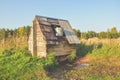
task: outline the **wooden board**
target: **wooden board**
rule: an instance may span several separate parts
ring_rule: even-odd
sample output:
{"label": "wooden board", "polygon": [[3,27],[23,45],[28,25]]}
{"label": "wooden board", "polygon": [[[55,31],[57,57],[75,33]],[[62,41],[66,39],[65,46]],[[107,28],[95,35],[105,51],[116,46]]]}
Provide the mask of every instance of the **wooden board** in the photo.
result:
{"label": "wooden board", "polygon": [[63,28],[65,35],[67,39],[70,44],[77,44],[81,42],[79,40],[73,31],[68,21],[61,21],[63,20],[59,21],[60,26]]}

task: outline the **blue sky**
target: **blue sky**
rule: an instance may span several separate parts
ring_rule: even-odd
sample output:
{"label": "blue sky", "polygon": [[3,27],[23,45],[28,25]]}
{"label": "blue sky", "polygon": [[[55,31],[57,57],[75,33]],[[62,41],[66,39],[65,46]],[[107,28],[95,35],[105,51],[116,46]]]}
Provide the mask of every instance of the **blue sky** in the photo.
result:
{"label": "blue sky", "polygon": [[120,30],[120,0],[0,0],[0,28],[8,28],[12,29],[17,28],[21,26],[28,25],[32,25],[32,20],[33,20],[35,15],[38,15],[52,17],[64,19],[69,20],[69,21],[73,28],[79,29],[82,31],[88,31],[92,30],[98,32],[103,31],[107,31],[107,29],[113,27],[113,26],[117,27],[118,30]]}

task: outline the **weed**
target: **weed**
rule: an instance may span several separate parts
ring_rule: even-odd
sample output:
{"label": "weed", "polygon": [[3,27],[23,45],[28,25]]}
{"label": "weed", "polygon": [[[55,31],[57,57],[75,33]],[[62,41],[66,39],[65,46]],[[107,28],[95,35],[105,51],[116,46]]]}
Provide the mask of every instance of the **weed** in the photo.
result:
{"label": "weed", "polygon": [[73,63],[76,57],[76,51],[74,50],[75,51],[71,51],[73,52],[69,55],[68,60],[69,63]]}
{"label": "weed", "polygon": [[28,50],[24,48],[18,48],[20,49],[16,48],[18,49],[13,49],[5,50],[3,51],[0,57],[0,80],[7,80],[5,79],[12,80],[14,79],[17,80],[15,79],[24,80],[22,79],[26,80],[30,80],[30,79],[34,80],[39,79],[43,79],[47,80],[52,79],[48,77],[47,74],[46,70],[50,69],[55,70],[52,68],[55,68],[58,64],[54,57],[55,56],[51,54],[49,55],[47,56],[49,57],[42,59],[37,57],[33,57],[30,55]]}

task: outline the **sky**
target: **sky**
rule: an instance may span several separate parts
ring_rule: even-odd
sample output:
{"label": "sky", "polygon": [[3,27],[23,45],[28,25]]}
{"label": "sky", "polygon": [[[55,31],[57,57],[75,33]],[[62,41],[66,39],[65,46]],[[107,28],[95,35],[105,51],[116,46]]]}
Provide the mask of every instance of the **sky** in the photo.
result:
{"label": "sky", "polygon": [[109,29],[113,27],[116,27],[120,32],[120,0],[0,0],[0,28],[5,28],[14,29],[22,26],[26,26],[28,25],[32,26],[32,22],[36,14],[37,15],[50,17],[63,19],[68,20],[73,28],[80,29],[81,32],[94,31],[99,32],[103,31],[107,31],[107,29]]}

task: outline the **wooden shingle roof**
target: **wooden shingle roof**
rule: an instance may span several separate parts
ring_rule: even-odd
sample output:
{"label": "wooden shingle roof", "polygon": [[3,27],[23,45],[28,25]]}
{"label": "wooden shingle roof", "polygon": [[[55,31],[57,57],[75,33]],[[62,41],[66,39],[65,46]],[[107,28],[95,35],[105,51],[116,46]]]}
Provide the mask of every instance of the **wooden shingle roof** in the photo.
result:
{"label": "wooden shingle roof", "polygon": [[[35,19],[33,19],[38,21],[41,26],[42,24],[42,28],[45,32],[46,30],[46,32],[43,33],[46,34],[46,36],[45,37],[50,40],[57,40],[57,37],[55,35],[55,31],[52,29],[55,27],[61,27],[63,30],[64,34],[66,38],[70,45],[71,44],[76,44],[80,43],[79,39],[78,39],[73,30],[69,22],[66,20],[53,18],[41,16],[35,16]],[[47,30],[49,33],[48,35],[47,35]],[[46,27],[43,26],[46,25]]]}

